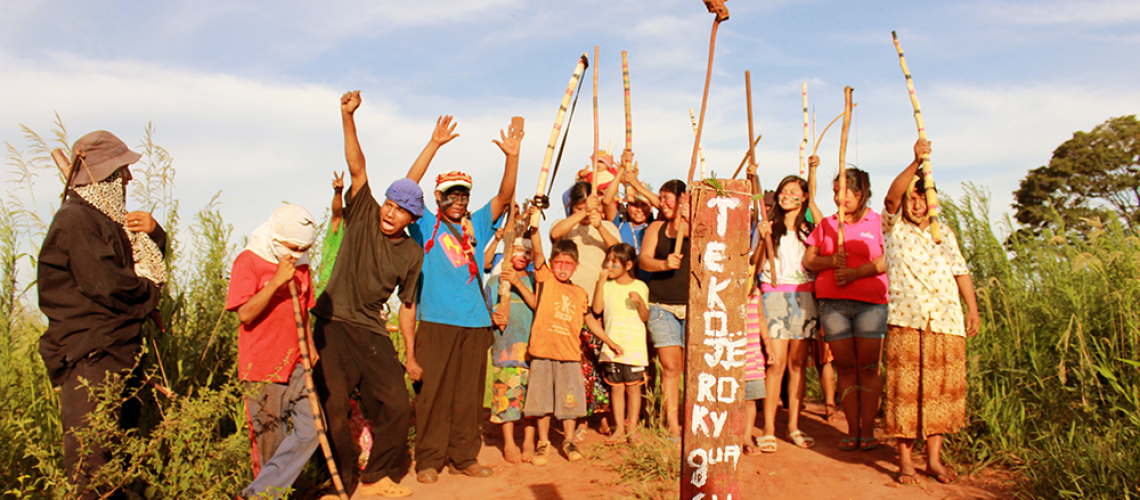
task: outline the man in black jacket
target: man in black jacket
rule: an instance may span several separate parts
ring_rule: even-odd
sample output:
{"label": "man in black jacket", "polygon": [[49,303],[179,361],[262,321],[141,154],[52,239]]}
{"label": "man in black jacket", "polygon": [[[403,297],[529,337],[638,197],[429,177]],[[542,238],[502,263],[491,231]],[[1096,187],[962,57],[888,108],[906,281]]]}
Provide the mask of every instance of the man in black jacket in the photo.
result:
{"label": "man in black jacket", "polygon": [[[167,279],[163,261],[166,233],[148,212],[125,212],[126,185],[132,178],[128,167],[141,157],[110,132],[100,131],[88,134],[74,144],[70,168],[63,168],[68,181],[63,204],[55,215],[41,248],[37,269],[40,308],[50,321],[38,347],[53,385],[59,389],[64,439],[64,464],[82,499],[102,497],[108,491],[90,484],[100,468],[110,459],[107,443],[76,433],[88,425],[88,415],[96,409],[97,403],[91,397],[112,373],[128,377],[142,348],[141,329],[146,317],[159,306],[161,284]],[[115,417],[125,429],[138,425],[138,402],[126,401]]]}

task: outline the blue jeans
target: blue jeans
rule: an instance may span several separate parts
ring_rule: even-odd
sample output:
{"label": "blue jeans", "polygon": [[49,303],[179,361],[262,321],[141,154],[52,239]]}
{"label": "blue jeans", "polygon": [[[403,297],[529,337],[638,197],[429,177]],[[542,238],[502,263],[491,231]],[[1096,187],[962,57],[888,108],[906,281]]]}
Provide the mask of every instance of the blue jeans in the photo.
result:
{"label": "blue jeans", "polygon": [[876,304],[853,300],[843,299],[818,299],[819,316],[823,331],[824,340],[829,342],[854,337],[873,339],[882,339],[886,336],[887,326],[888,308],[887,304]]}

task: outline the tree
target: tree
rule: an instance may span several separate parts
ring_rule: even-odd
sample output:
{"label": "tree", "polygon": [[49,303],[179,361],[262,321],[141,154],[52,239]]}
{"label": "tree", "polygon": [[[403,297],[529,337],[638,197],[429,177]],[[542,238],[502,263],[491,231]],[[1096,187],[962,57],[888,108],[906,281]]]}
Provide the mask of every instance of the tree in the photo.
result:
{"label": "tree", "polygon": [[1048,165],[1031,170],[1015,193],[1015,219],[1033,233],[1038,233],[1047,225],[1056,221],[1058,216],[1067,229],[1084,227],[1083,218],[1099,217],[1103,220],[1114,215],[1133,228],[1140,224],[1140,124],[1135,115],[1112,118],[1097,126],[1090,132],[1079,131],[1055,150]]}

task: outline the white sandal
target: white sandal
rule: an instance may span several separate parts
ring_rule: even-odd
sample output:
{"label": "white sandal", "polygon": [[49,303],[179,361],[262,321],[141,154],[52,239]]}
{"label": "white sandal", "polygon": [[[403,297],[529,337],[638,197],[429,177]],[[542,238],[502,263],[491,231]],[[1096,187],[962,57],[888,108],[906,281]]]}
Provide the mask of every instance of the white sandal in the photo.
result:
{"label": "white sandal", "polygon": [[812,448],[815,444],[815,440],[802,431],[800,430],[796,430],[789,433],[788,438],[797,446],[805,449]]}

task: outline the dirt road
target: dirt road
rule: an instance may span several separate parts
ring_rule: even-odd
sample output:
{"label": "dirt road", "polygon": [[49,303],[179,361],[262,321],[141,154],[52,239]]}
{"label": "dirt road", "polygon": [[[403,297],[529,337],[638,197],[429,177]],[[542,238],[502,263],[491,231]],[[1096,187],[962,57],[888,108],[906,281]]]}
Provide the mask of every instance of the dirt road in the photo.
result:
{"label": "dirt road", "polygon": [[[842,452],[835,447],[846,427],[845,423],[828,424],[821,417],[821,405],[809,404],[800,428],[818,441],[813,449],[800,449],[781,437],[777,453],[742,457],[740,464],[743,499],[885,500],[922,499],[1007,499],[1013,486],[1007,475],[988,471],[964,477],[955,484],[944,485],[925,477],[920,485],[904,486],[895,482],[896,454],[893,447],[885,445],[871,452]],[[627,446],[606,446],[603,437],[590,431],[583,447],[588,459],[569,464],[561,455],[552,457],[547,467],[508,464],[503,458],[497,426],[488,424],[485,429],[485,444],[480,454],[480,462],[495,469],[495,475],[484,480],[441,473],[438,484],[422,486],[411,473],[401,482],[414,490],[413,499],[544,500],[651,498],[678,499],[678,480],[671,484],[622,479],[616,468],[623,454],[629,454]],[[778,435],[783,435],[786,430],[782,410],[777,423]]]}

